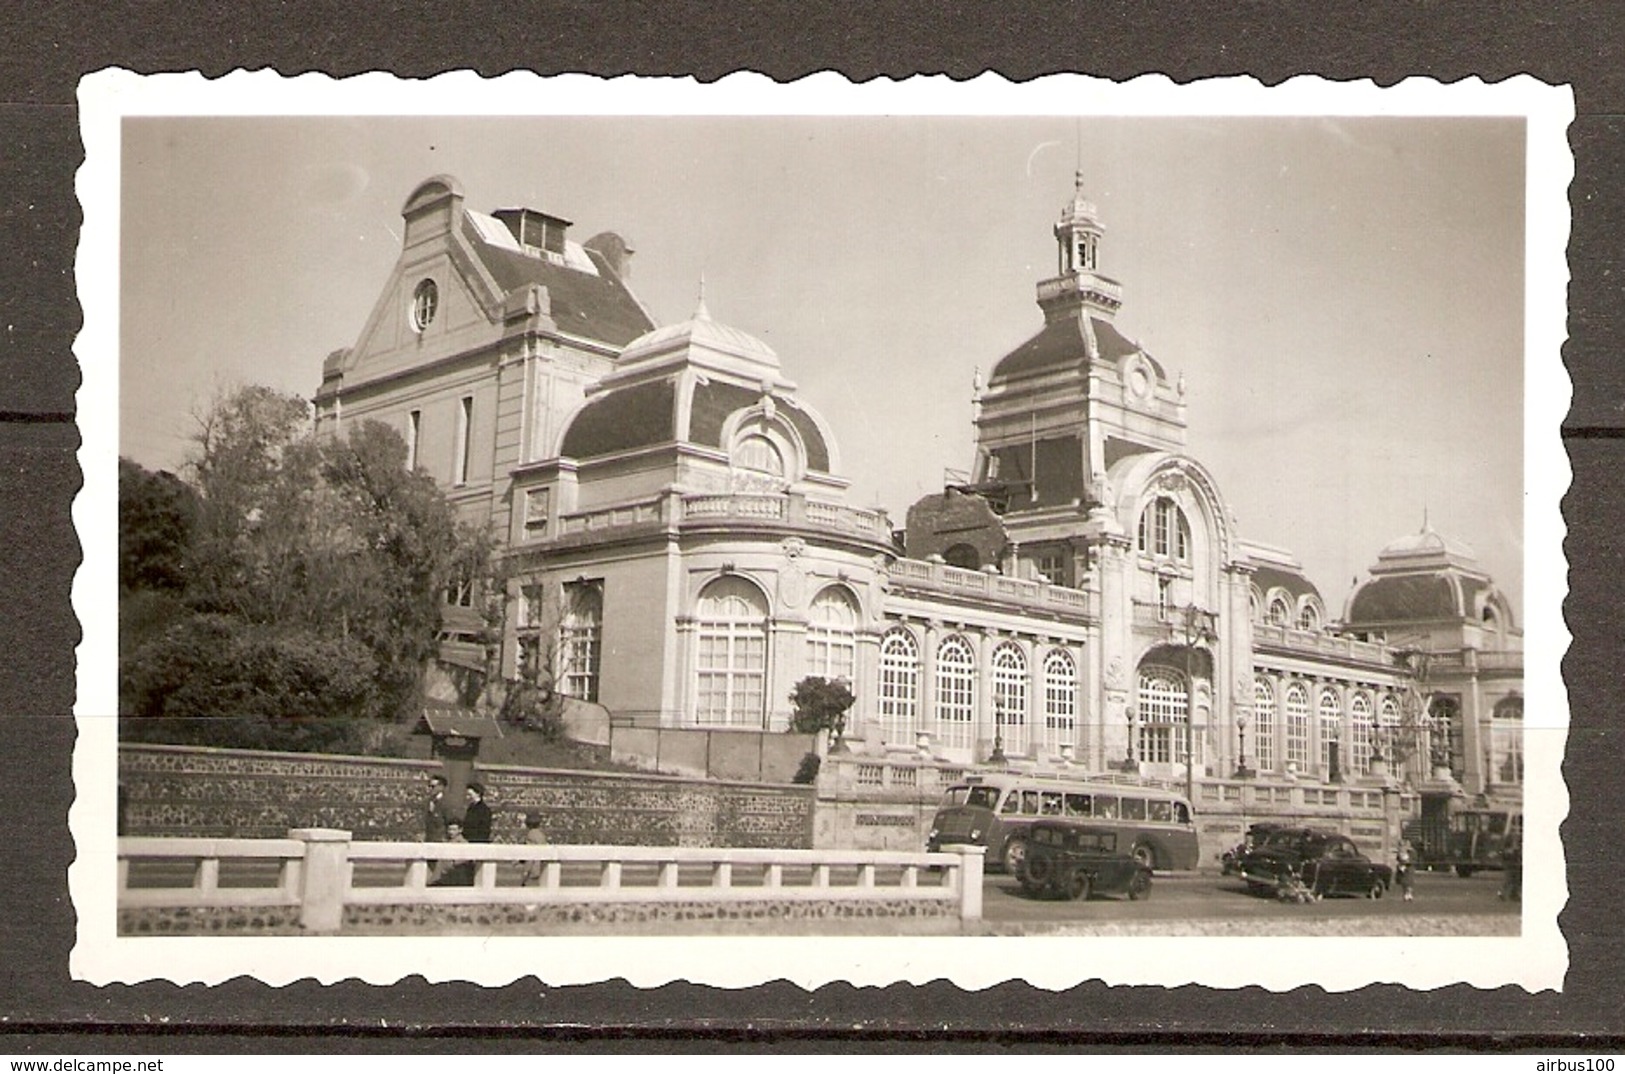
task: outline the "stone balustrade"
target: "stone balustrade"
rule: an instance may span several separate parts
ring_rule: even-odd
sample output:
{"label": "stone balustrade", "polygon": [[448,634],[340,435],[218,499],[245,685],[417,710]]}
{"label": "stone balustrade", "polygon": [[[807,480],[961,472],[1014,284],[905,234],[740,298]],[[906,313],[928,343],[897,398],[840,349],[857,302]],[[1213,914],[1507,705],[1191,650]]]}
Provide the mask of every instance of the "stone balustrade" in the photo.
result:
{"label": "stone balustrade", "polygon": [[1052,609],[1075,616],[1091,615],[1090,597],[1087,592],[1035,581],[951,566],[940,562],[898,559],[889,566],[889,573],[894,583],[929,593],[977,596],[988,600],[1030,608]]}
{"label": "stone balustrade", "polygon": [[[118,903],[123,931],[140,931],[141,912],[285,910],[277,921],[319,934],[341,931],[360,908],[476,906],[495,907],[610,907],[670,903],[725,912],[727,907],[799,904],[863,904],[867,916],[916,916],[933,913],[972,923],[982,916],[983,847],[957,847],[937,853],[884,851],[390,842],[359,842],[339,829],[294,829],[285,840],[128,837],[119,839]],[[192,865],[185,884],[131,886],[131,866],[145,862],[157,868]],[[473,866],[470,882],[456,887],[431,885],[431,862],[467,862]],[[260,885],[220,884],[223,866],[241,873],[244,862],[271,866]],[[539,884],[498,882],[503,867],[540,865]],[[196,924],[210,919],[200,915],[181,919]],[[565,869],[571,868],[573,883],[565,883]],[[170,932],[178,919],[165,919]]]}

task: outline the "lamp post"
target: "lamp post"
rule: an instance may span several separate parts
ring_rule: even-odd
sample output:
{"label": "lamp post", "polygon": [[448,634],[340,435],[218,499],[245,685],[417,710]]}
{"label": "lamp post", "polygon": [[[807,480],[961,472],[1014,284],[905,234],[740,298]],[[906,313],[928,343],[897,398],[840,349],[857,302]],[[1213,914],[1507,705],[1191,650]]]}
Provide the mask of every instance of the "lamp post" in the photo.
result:
{"label": "lamp post", "polygon": [[1182,639],[1184,644],[1187,702],[1185,742],[1186,748],[1185,764],[1186,768],[1187,799],[1194,806],[1194,718],[1195,714],[1194,667],[1194,654],[1197,644],[1210,644],[1217,639],[1214,613],[1191,604],[1184,607]]}
{"label": "lamp post", "polygon": [[995,724],[995,736],[993,749],[988,759],[991,764],[1004,765],[1007,761],[1002,744],[1002,699],[996,685],[994,696]]}
{"label": "lamp post", "polygon": [[1248,720],[1245,712],[1239,712],[1236,717],[1236,724],[1238,731],[1238,740],[1239,744],[1236,774],[1237,778],[1250,778],[1253,773],[1247,766],[1245,751],[1245,735]]}

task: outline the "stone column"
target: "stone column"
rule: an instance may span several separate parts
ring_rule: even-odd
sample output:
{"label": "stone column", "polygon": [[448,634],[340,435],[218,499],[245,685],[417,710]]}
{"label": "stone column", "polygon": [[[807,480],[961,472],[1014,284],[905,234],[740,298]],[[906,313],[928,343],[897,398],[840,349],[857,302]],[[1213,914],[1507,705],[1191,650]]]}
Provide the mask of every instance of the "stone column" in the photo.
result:
{"label": "stone column", "polygon": [[932,740],[940,734],[936,722],[936,682],[935,669],[936,649],[940,639],[940,624],[935,620],[925,622],[923,629],[920,650],[919,710],[917,716],[917,746],[924,752],[930,753]]}

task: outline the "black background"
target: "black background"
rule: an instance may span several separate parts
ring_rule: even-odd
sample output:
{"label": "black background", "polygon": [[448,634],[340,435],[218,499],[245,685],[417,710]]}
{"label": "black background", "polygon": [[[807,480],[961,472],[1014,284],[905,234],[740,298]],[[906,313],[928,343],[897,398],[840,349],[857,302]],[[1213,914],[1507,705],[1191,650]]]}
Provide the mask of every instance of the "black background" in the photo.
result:
{"label": "black background", "polygon": [[[1108,3],[899,4],[844,5],[652,3],[434,4],[12,4],[0,20],[0,500],[0,764],[0,1051],[93,1052],[480,1050],[574,1049],[987,1049],[1057,1046],[1218,1049],[1619,1047],[1624,1043],[1624,826],[1619,818],[1620,586],[1625,498],[1625,371],[1621,365],[1621,182],[1625,177],[1625,8],[1613,4],[1495,3],[1232,4]],[[1180,80],[1247,73],[1271,84],[1301,73],[1391,83],[1407,76],[1494,81],[1520,73],[1574,86],[1570,339],[1564,349],[1576,396],[1564,430],[1575,478],[1565,501],[1570,588],[1565,610],[1575,640],[1564,664],[1573,719],[1564,771],[1573,802],[1564,830],[1571,901],[1560,918],[1572,964],[1562,994],[1455,987],[1418,993],[1387,985],[1347,992],[1078,987],[1059,995],[1012,984],[970,994],[944,983],[867,990],[832,984],[811,994],[779,982],[742,993],[693,986],[544,988],[533,979],[500,989],[424,984],[266,987],[244,979],[213,989],[156,984],[94,988],[67,975],[76,919],[67,893],[75,623],[68,597],[79,552],[69,512],[79,482],[72,398],[80,377],[69,348],[80,323],[72,270],[80,216],[72,181],[82,159],[74,92],[82,74],[111,65],[143,72],[261,68],[342,76],[381,68],[420,78],[447,70],[686,74],[707,80],[747,68],[784,80],[831,68],[855,80],[937,72],[964,79],[991,69],[1017,81],[1068,69],[1116,78],[1159,72]]]}

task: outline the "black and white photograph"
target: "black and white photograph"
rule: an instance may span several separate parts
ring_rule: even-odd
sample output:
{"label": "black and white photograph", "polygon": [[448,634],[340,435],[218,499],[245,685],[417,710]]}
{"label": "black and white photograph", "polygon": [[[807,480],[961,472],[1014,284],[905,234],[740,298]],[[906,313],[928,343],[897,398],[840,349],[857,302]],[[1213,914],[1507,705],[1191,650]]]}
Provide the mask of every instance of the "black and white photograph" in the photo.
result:
{"label": "black and white photograph", "polygon": [[449,76],[423,81],[106,73],[83,83],[81,467],[74,839],[75,977],[99,982],[340,979],[753,984],[924,981],[1358,988],[1370,984],[1559,987],[1564,975],[1564,693],[1563,420],[1569,93],[1540,83],[1126,82],[1081,78],[799,82]]}

